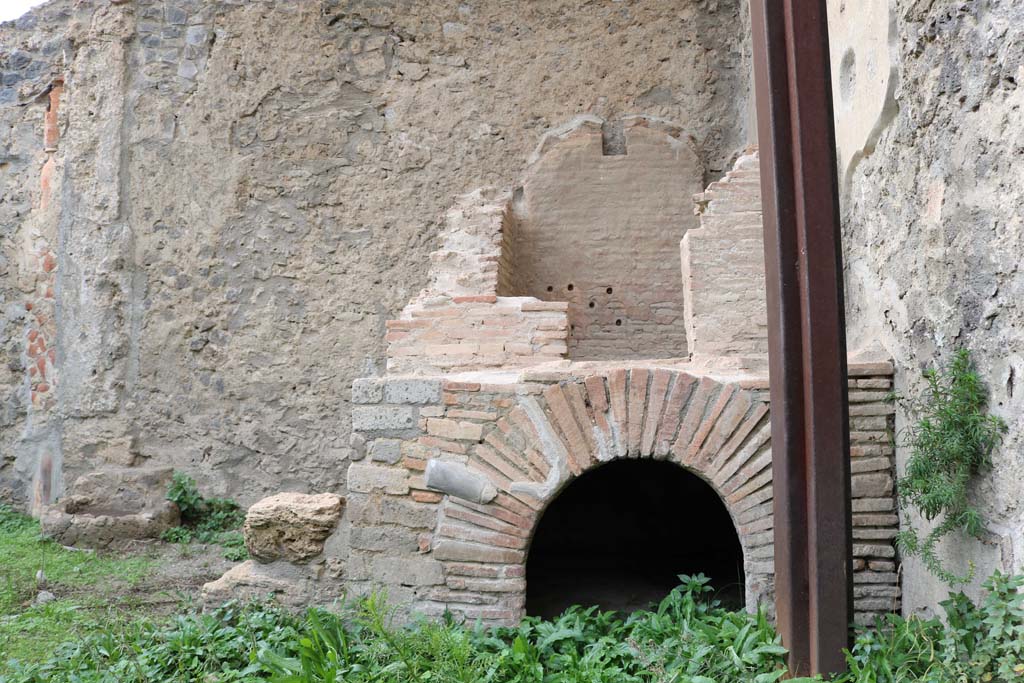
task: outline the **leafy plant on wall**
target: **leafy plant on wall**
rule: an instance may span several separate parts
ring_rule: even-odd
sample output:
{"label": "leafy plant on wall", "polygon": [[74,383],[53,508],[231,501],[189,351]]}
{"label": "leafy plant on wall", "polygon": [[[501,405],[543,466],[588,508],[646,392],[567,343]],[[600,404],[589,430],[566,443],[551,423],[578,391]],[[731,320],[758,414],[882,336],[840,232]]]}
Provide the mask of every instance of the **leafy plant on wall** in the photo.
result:
{"label": "leafy plant on wall", "polygon": [[902,435],[902,445],[911,450],[905,472],[897,485],[902,506],[916,509],[928,521],[939,520],[931,531],[923,535],[911,526],[901,532],[897,542],[906,556],[920,556],[929,571],[950,585],[967,583],[973,578],[974,564],[970,563],[967,575],[958,575],[945,568],[937,554],[937,544],[944,537],[957,531],[979,539],[984,528],[979,511],[969,501],[969,485],[974,475],[991,465],[991,455],[1008,427],[1000,417],[988,413],[988,396],[984,385],[975,370],[967,350],[960,349],[945,370],[929,369],[922,374],[927,384],[922,396],[916,400],[894,397],[918,418]]}

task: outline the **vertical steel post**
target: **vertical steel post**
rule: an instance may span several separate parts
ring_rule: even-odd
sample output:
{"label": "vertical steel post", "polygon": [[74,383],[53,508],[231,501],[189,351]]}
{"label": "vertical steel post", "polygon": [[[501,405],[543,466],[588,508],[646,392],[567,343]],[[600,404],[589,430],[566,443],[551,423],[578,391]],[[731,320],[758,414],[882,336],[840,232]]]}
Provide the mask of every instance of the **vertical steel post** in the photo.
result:
{"label": "vertical steel post", "polygon": [[848,646],[853,613],[848,400],[841,240],[826,9],[825,0],[751,0],[756,98],[763,202],[769,339],[775,520],[775,569],[778,624],[789,653],[792,675],[845,671],[843,648]]}

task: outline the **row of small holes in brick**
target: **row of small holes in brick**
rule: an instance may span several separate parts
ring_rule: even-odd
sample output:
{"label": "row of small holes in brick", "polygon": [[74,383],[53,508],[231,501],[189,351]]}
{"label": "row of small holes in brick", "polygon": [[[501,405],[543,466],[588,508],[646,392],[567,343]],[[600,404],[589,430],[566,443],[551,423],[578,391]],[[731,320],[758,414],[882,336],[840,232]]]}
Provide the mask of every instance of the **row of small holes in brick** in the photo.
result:
{"label": "row of small holes in brick", "polygon": [[[567,285],[567,291],[573,291],[575,286],[571,283]],[[605,292],[609,295],[613,293],[613,287],[607,287]],[[622,326],[622,320],[618,318],[615,322],[615,326]],[[554,287],[550,285],[546,288],[548,292],[553,292]],[[589,304],[589,308],[593,308],[597,305],[592,300]],[[570,331],[571,333],[575,331],[575,326],[571,326]]]}
{"label": "row of small holes in brick", "polygon": [[[575,286],[571,283],[567,285],[567,291],[573,291]],[[613,294],[613,288],[611,287],[606,287],[606,294]],[[546,289],[549,293],[554,291],[554,287],[549,285]],[[593,304],[590,305],[593,306]]]}

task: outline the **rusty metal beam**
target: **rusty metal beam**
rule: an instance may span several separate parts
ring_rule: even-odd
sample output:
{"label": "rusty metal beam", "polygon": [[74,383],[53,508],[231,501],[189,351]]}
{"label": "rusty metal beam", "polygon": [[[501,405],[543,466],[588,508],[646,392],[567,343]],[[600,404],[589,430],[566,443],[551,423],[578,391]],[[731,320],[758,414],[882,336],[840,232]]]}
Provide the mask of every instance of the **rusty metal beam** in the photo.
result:
{"label": "rusty metal beam", "polygon": [[848,399],[840,221],[825,0],[751,0],[755,81],[763,201],[769,338],[774,493],[776,596],[779,629],[789,650],[791,675],[845,671],[843,648],[848,647],[853,614]]}

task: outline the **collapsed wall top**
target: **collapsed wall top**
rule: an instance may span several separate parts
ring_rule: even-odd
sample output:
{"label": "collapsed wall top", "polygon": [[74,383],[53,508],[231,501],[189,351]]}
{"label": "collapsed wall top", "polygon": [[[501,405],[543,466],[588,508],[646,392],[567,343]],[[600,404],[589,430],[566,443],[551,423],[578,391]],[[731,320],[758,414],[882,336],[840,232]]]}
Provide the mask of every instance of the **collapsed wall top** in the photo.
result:
{"label": "collapsed wall top", "polygon": [[722,180],[712,183],[706,191],[694,197],[701,227],[687,232],[681,243],[682,274],[686,305],[685,310],[686,328],[692,361],[699,364],[750,370],[763,370],[767,364],[767,319],[759,163],[756,147],[746,151]]}

